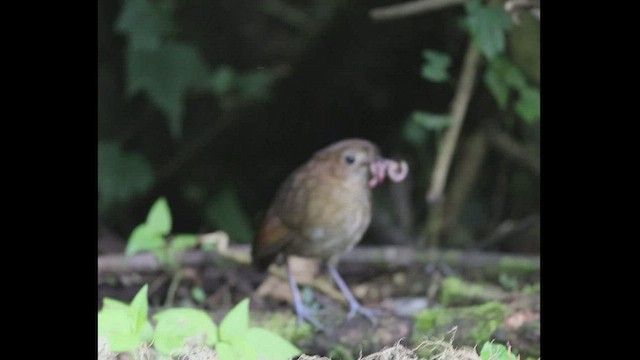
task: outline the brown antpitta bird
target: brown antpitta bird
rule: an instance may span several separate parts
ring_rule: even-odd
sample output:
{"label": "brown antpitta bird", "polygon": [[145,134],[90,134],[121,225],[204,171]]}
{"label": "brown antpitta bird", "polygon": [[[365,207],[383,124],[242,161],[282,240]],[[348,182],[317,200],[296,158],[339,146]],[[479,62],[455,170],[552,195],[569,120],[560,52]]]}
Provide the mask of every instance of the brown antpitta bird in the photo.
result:
{"label": "brown antpitta bird", "polygon": [[[280,254],[318,258],[325,262],[332,277],[349,302],[350,307],[349,320],[359,312],[375,323],[374,311],[361,306],[350,291],[336,269],[337,263],[341,255],[355,246],[361,239],[371,221],[371,189],[383,182],[386,176],[396,182],[403,180],[408,172],[408,164],[382,158],[377,147],[369,141],[360,139],[346,139],[317,151],[312,158],[292,173],[280,187],[263,221],[258,235],[254,240],[252,249],[253,265],[264,271]],[[287,264],[290,285],[299,322],[306,320],[319,328],[323,328],[312,315],[312,311],[303,305],[297,285]]]}

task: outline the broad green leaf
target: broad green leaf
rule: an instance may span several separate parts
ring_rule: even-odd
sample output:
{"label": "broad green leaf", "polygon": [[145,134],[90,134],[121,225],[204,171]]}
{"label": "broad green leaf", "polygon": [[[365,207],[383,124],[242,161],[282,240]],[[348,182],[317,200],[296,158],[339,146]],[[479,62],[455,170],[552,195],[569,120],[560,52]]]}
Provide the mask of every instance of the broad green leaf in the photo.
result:
{"label": "broad green leaf", "polygon": [[253,346],[257,351],[261,359],[268,360],[273,360],[288,359],[294,356],[302,353],[302,351],[283,338],[279,335],[263,328],[254,328],[249,329],[247,333],[246,338]]}
{"label": "broad green leaf", "polygon": [[129,305],[125,303],[118,300],[106,297],[104,298],[103,299],[103,309],[109,309],[107,308],[114,309],[129,309]]}
{"label": "broad green leaf", "polygon": [[170,210],[169,206],[165,197],[161,197],[155,201],[150,210],[147,217],[146,222],[147,227],[152,231],[157,233],[161,235],[166,235],[170,233],[172,225],[172,219]]}
{"label": "broad green leaf", "polygon": [[509,97],[510,89],[521,90],[527,88],[527,82],[525,76],[521,70],[504,57],[500,56],[495,58],[490,62],[484,77],[484,82],[485,84],[496,100],[500,109],[506,109]]}
{"label": "broad green leaf", "polygon": [[103,308],[98,314],[98,336],[105,336],[112,352],[125,352],[133,350],[142,344],[145,341],[134,331],[135,325],[135,320],[131,314],[130,309],[114,308]]}
{"label": "broad green leaf", "polygon": [[165,354],[179,354],[188,340],[194,341],[198,344],[212,346],[217,342],[217,328],[210,315],[201,310],[186,308],[173,308],[158,313],[153,317],[157,322],[155,333],[155,340],[154,344],[157,350]]}
{"label": "broad green leaf", "polygon": [[113,142],[100,142],[98,145],[98,193],[102,202],[108,207],[115,203],[127,201],[133,197],[144,193],[154,184],[154,176],[152,168],[148,161],[140,154],[123,151],[117,143]]}
{"label": "broad green leaf", "polygon": [[481,350],[480,355],[482,360],[514,360],[517,358],[512,353],[510,357],[508,351],[505,345],[488,342],[485,342]]}
{"label": "broad green leaf", "polygon": [[164,238],[151,228],[145,223],[139,225],[134,229],[129,238],[125,252],[126,255],[132,255],[143,251],[162,249],[165,243]]}
{"label": "broad green leaf", "polygon": [[177,250],[182,250],[194,248],[198,245],[198,239],[197,235],[189,234],[181,234],[173,237],[173,238],[169,244],[170,249]]}
{"label": "broad green leaf", "polygon": [[246,101],[264,102],[270,100],[272,96],[271,87],[272,84],[276,78],[273,71],[267,70],[254,70],[241,75],[238,81],[238,87],[241,97]]}
{"label": "broad green leaf", "polygon": [[539,89],[535,87],[527,87],[520,92],[520,96],[515,106],[516,112],[526,121],[530,124],[534,123],[536,121],[540,118],[540,96]]}
{"label": "broad green leaf", "polygon": [[224,342],[218,342],[215,348],[216,351],[220,359],[221,360],[241,360],[237,354],[236,353],[236,349],[233,348],[232,345]]}
{"label": "broad green leaf", "polygon": [[434,50],[427,49],[423,51],[423,56],[425,60],[425,63],[422,68],[422,77],[428,80],[438,83],[445,82],[449,79],[448,68],[451,62],[451,58],[448,54]]}
{"label": "broad green leaf", "polygon": [[115,29],[119,33],[128,35],[129,45],[134,49],[155,49],[159,47],[164,37],[170,33],[173,27],[172,14],[161,7],[158,1],[140,0],[126,0],[123,4],[118,18],[115,24]]}
{"label": "broad green leaf", "polygon": [[411,116],[411,121],[419,125],[425,129],[438,131],[447,128],[450,124],[450,117],[448,114],[444,115],[430,113],[428,112],[414,111]]}
{"label": "broad green leaf", "polygon": [[225,317],[221,322],[219,330],[220,340],[228,343],[232,343],[236,340],[245,336],[248,330],[249,320],[249,299],[247,298],[238,303]]}
{"label": "broad green leaf", "polygon": [[247,338],[245,333],[245,336],[236,339],[230,344],[238,358],[244,360],[258,360],[258,354],[256,350],[256,346]]}
{"label": "broad green leaf", "polygon": [[234,241],[243,242],[250,242],[253,238],[252,226],[246,213],[242,207],[236,192],[233,186],[228,186],[223,189],[214,197],[210,206],[206,208],[207,217],[213,220],[218,228],[227,232]]}
{"label": "broad green leaf", "polygon": [[238,81],[238,76],[234,70],[234,69],[227,65],[223,65],[215,69],[212,75],[211,82],[211,86],[213,90],[216,95],[221,95],[228,92],[234,88]]}
{"label": "broad green leaf", "polygon": [[476,45],[487,58],[491,59],[504,52],[505,48],[506,37],[505,32],[511,28],[511,21],[508,15],[501,6],[483,6],[479,0],[470,0],[465,5],[467,15],[465,23],[472,36]]}
{"label": "broad green leaf", "polygon": [[189,89],[199,87],[205,84],[210,75],[209,69],[196,48],[187,44],[174,41],[165,43],[153,50],[145,49],[129,49],[127,56],[127,92],[130,97],[142,91],[147,94],[151,102],[164,112],[167,117],[170,131],[174,138],[180,138],[182,133],[182,118],[184,110],[184,99]]}

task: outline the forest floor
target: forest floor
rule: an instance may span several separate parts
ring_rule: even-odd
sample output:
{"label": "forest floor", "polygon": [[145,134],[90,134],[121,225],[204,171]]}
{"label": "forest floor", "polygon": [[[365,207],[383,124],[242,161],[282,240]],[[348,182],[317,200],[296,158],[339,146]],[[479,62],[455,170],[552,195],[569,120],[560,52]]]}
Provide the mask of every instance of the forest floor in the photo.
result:
{"label": "forest floor", "polygon": [[[304,301],[310,306],[319,309],[318,319],[325,327],[326,331],[319,331],[306,323],[298,327],[283,266],[273,266],[268,274],[258,272],[244,261],[205,254],[199,250],[186,254],[174,270],[166,270],[146,253],[124,258],[122,245],[102,243],[98,264],[98,310],[105,296],[129,302],[144,283],[149,284],[150,315],[167,307],[183,306],[201,308],[211,314],[217,324],[234,305],[244,298],[250,298],[250,321],[253,326],[259,326],[276,332],[303,350],[305,354],[315,354],[333,359],[408,359],[427,358],[450,359],[480,359],[479,352],[485,342],[507,344],[524,359],[540,357],[540,257],[477,252],[440,251],[436,256],[417,256],[418,251],[406,248],[385,248],[382,258],[375,247],[357,247],[341,261],[339,269],[355,295],[365,306],[383,311],[375,326],[362,315],[346,320],[348,308],[325,272],[316,274],[314,262],[303,263],[296,274],[300,283]],[[248,254],[248,247],[239,245],[236,252]],[[300,359],[323,359],[309,356]],[[384,261],[385,257],[396,260]]]}

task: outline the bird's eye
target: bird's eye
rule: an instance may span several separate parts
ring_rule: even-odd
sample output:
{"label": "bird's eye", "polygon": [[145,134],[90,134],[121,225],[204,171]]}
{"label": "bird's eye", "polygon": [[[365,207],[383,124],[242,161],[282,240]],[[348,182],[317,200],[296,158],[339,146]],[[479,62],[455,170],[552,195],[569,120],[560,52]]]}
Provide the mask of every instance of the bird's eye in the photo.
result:
{"label": "bird's eye", "polygon": [[354,163],[356,158],[354,154],[347,154],[346,156],[345,154],[344,160],[346,163],[350,165]]}

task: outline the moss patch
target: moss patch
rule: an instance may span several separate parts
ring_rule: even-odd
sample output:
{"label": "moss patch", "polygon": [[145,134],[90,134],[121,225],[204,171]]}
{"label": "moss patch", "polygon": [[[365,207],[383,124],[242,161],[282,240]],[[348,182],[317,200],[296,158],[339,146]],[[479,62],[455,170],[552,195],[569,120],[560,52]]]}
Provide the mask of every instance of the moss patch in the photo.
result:
{"label": "moss patch", "polygon": [[497,301],[492,301],[480,305],[474,306],[455,308],[446,308],[425,310],[417,315],[412,340],[414,344],[418,344],[424,339],[428,337],[439,337],[443,338],[452,336],[448,333],[454,328],[457,328],[453,342],[457,346],[474,346],[491,340],[493,332],[502,325],[509,311],[507,306]]}

